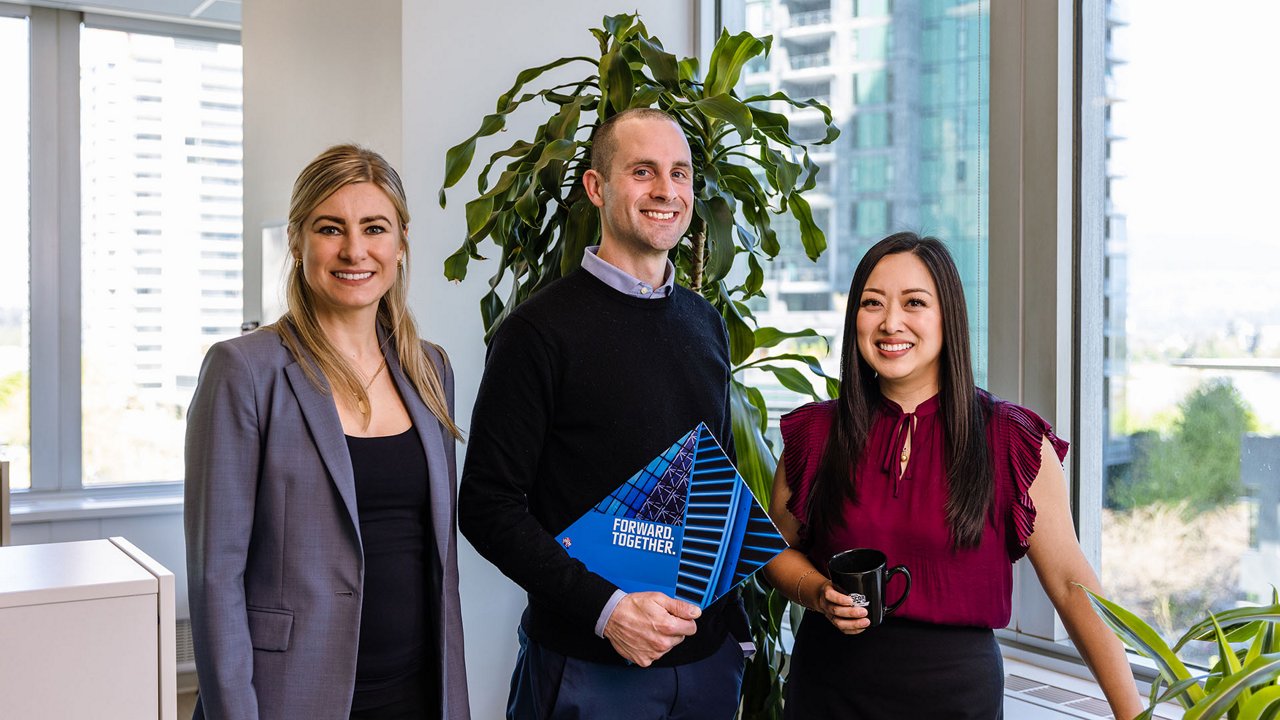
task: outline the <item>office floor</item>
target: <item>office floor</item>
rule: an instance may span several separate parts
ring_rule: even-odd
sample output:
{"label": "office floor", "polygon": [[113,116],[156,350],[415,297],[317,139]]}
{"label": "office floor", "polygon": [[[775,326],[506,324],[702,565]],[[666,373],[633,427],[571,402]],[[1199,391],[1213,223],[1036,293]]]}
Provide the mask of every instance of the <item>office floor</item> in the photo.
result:
{"label": "office floor", "polygon": [[193,713],[196,697],[195,690],[187,692],[182,692],[178,693],[177,702],[178,709],[177,714],[178,720],[189,720]]}

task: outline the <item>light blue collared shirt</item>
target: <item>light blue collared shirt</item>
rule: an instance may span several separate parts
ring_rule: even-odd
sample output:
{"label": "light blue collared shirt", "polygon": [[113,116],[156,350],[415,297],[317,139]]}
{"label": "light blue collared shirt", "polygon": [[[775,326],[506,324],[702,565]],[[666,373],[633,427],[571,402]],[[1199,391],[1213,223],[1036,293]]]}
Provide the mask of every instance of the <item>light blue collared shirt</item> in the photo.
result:
{"label": "light blue collared shirt", "polygon": [[602,259],[598,255],[599,245],[587,247],[582,260],[582,268],[610,287],[629,296],[645,299],[665,298],[673,291],[675,271],[673,263],[667,259],[662,284],[656,287],[642,281]]}

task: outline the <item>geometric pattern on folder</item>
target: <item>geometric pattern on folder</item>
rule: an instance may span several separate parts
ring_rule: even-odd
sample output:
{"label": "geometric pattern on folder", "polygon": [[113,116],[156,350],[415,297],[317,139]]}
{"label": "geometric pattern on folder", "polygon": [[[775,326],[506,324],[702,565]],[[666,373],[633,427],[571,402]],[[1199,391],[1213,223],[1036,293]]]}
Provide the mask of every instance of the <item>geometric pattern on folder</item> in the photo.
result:
{"label": "geometric pattern on folder", "polygon": [[679,560],[679,568],[675,591],[677,597],[705,607],[735,586],[787,547],[785,542],[713,436],[703,423],[685,438],[692,441],[692,466],[689,472],[684,540]]}
{"label": "geometric pattern on folder", "polygon": [[595,511],[608,515],[663,523],[677,526],[683,524],[688,493],[689,476],[693,463],[694,446],[696,441],[696,433],[691,431],[595,506]]}
{"label": "geometric pattern on folder", "polygon": [[[705,609],[788,546],[708,428],[701,423],[621,485],[557,537],[569,555],[584,561],[589,568],[630,591],[635,587],[657,589]],[[664,526],[669,526],[666,537],[671,539],[665,552],[650,546],[651,542]],[[617,517],[645,521],[647,530],[637,533],[616,522]]]}

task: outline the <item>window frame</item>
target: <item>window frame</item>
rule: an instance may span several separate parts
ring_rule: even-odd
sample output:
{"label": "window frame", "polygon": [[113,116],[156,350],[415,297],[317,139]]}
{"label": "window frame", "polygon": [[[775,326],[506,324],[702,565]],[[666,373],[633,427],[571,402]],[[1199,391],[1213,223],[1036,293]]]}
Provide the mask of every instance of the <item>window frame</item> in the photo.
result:
{"label": "window frame", "polygon": [[0,2],[0,14],[28,18],[30,31],[30,236],[30,392],[31,488],[13,494],[19,517],[30,519],[49,514],[77,513],[76,508],[102,507],[102,512],[87,510],[90,514],[119,513],[121,504],[157,498],[180,501],[183,480],[85,487],[82,474],[81,313],[81,167],[80,58],[81,28],[104,29],[225,43],[240,44],[240,31],[224,28]]}

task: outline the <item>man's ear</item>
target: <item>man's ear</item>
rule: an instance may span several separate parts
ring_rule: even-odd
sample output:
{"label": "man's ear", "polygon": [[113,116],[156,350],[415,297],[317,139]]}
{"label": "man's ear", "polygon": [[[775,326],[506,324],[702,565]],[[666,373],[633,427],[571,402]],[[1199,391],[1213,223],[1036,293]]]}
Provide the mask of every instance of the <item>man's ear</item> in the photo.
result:
{"label": "man's ear", "polygon": [[603,207],[604,202],[603,195],[603,188],[604,178],[595,169],[588,169],[583,176],[583,184],[588,197],[592,204],[599,208]]}

